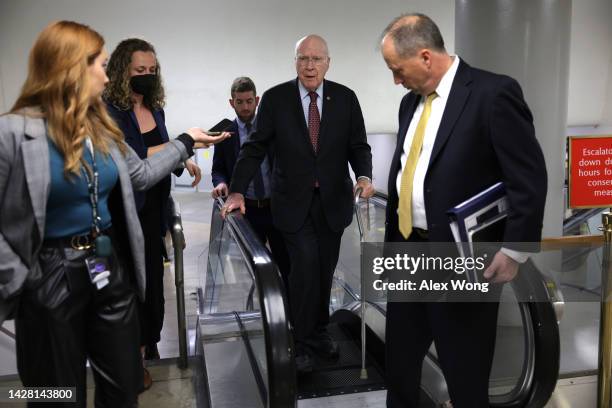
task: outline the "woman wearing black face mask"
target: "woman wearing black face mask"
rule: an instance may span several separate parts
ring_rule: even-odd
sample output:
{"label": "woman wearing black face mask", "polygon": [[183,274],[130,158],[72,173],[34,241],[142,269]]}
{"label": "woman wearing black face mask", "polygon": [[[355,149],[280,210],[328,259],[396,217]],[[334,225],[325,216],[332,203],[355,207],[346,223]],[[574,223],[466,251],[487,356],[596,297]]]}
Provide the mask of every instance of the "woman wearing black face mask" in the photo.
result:
{"label": "woman wearing black face mask", "polygon": [[[109,79],[104,95],[109,111],[123,132],[127,142],[142,158],[152,155],[161,148],[169,139],[165,124],[165,118],[163,109],[165,96],[160,74],[160,69],[153,46],[142,39],[128,39],[121,42],[113,52],[108,63],[107,72]],[[170,175],[144,194],[135,195],[136,202],[145,239],[146,283],[146,297],[140,313],[142,351],[145,359],[160,358],[157,348],[163,323],[164,313],[163,274],[163,255],[165,251],[165,245],[162,238],[166,231],[166,206],[170,191]],[[200,168],[194,163],[188,160],[185,164],[191,175],[195,176],[194,187],[200,180]],[[145,370],[145,378],[144,389],[148,389],[152,383],[149,373]]]}

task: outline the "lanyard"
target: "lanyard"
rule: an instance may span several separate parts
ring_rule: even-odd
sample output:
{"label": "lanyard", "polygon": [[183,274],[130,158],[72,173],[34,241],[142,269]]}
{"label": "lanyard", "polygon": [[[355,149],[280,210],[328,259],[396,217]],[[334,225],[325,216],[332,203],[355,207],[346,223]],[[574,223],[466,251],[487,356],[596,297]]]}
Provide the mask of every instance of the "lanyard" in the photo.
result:
{"label": "lanyard", "polygon": [[98,214],[98,204],[99,182],[99,174],[97,168],[94,147],[89,135],[86,140],[86,145],[91,154],[92,160],[93,180],[90,176],[89,172],[84,167],[83,172],[87,181],[88,187],[88,191],[92,208],[92,235],[95,237],[100,234],[100,222],[101,220]]}

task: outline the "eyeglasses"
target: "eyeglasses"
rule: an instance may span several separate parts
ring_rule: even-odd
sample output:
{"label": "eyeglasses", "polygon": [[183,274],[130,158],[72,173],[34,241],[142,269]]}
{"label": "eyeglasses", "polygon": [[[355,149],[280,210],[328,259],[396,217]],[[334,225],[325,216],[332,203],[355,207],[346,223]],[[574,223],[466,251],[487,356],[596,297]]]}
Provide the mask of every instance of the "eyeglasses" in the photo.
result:
{"label": "eyeglasses", "polygon": [[314,65],[321,65],[327,62],[327,57],[323,57],[317,56],[313,57],[301,56],[297,56],[296,59],[299,65],[307,66],[311,61]]}

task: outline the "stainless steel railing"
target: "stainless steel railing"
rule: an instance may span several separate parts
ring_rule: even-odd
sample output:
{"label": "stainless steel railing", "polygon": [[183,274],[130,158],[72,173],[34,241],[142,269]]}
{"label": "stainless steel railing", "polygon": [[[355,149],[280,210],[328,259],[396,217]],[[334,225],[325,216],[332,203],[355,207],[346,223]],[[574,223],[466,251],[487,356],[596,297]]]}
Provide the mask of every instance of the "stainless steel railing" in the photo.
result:
{"label": "stainless steel railing", "polygon": [[[365,282],[365,275],[360,272],[360,302],[361,324],[361,366],[360,379],[368,379],[368,373],[366,367],[366,324],[365,320],[366,302],[364,294]],[[361,243],[365,242],[370,226],[369,207],[369,203],[366,198],[365,209],[366,214],[362,216],[360,200],[362,189],[363,188],[357,187],[354,193],[354,209],[357,222]]]}

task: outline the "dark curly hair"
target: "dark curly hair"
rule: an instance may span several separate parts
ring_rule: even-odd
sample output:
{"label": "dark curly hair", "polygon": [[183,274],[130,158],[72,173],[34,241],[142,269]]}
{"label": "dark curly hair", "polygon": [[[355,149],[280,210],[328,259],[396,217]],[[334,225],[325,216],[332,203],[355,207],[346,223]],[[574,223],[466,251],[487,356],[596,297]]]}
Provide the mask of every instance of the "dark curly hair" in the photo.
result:
{"label": "dark curly hair", "polygon": [[[156,53],[153,45],[144,40],[136,38],[132,38],[121,41],[112,53],[108,62],[106,73],[109,79],[108,83],[103,94],[104,100],[121,110],[128,110],[133,107],[133,103],[130,97],[131,92],[129,66],[131,62],[132,54],[137,51],[150,52]],[[157,61],[155,73],[157,80],[153,91],[150,96],[144,98],[143,102],[150,110],[158,110],[163,108],[165,104],[165,94],[161,78],[159,61]]]}

